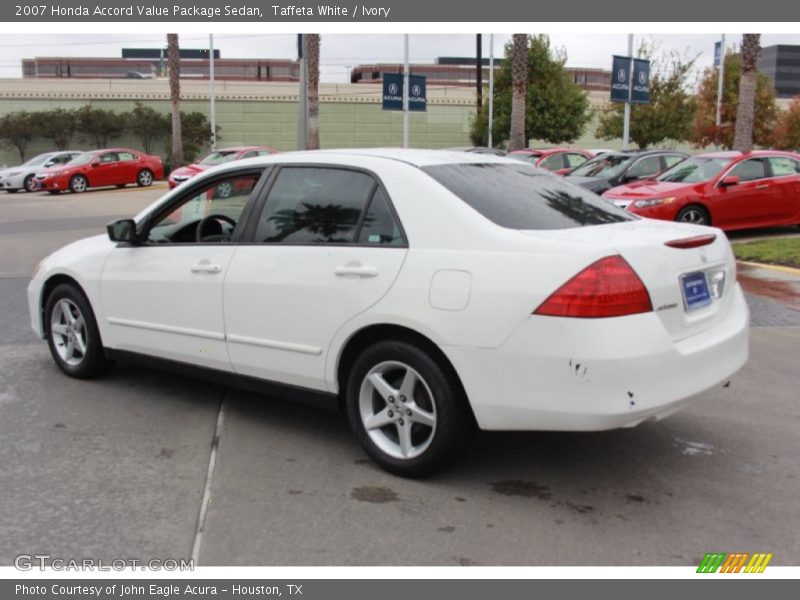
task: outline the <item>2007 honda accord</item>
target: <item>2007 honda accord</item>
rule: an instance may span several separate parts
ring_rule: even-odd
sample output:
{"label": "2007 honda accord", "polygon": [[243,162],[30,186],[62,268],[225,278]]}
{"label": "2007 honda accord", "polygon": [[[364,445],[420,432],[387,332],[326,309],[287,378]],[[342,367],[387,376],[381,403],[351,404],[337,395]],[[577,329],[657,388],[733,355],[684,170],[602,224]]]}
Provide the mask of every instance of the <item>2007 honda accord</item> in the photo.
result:
{"label": "2007 honda accord", "polygon": [[146,356],[168,365],[196,367],[221,379],[263,384],[273,395],[308,396],[342,406],[363,449],[383,468],[404,476],[427,475],[459,455],[475,427],[487,430],[599,430],[631,426],[672,413],[693,396],[723,383],[745,363],[748,351],[748,310],[736,278],[734,258],[725,236],[715,228],[641,219],[560,178],[510,159],[456,152],[374,149],[289,153],[240,161],[209,170],[169,193],[134,218],[110,223],[107,234],[76,242],[47,257],[36,269],[27,292],[33,328],[47,341],[56,364],[70,377],[87,378],[103,375],[114,359]]}

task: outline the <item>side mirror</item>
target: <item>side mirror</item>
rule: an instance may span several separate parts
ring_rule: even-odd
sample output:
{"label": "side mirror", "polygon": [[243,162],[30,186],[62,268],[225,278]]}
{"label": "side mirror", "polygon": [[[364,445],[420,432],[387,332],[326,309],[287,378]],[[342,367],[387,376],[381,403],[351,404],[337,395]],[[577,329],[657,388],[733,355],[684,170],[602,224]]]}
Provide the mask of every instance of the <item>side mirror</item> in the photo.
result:
{"label": "side mirror", "polygon": [[56,164],[55,161],[51,160],[46,161],[43,166],[46,168],[48,168],[53,166]]}
{"label": "side mirror", "polygon": [[733,175],[729,175],[725,177],[720,181],[720,187],[726,187],[735,186],[740,183],[740,177]]}
{"label": "side mirror", "polygon": [[100,162],[100,160],[98,159],[94,159],[91,163],[91,167],[95,168],[99,166]]}
{"label": "side mirror", "polygon": [[110,240],[116,242],[130,243],[133,244],[136,240],[136,225],[134,219],[121,219],[107,224],[107,231]]}

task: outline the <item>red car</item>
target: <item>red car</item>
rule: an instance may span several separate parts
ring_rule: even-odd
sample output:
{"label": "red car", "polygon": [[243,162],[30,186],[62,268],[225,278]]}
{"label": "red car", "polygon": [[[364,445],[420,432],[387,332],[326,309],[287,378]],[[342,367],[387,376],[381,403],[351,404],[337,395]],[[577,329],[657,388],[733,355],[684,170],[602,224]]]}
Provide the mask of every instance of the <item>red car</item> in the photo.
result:
{"label": "red car", "polygon": [[553,172],[559,175],[564,175],[585,162],[594,156],[591,152],[579,149],[567,148],[551,148],[549,149],[526,149],[514,151],[507,154],[507,157],[530,163],[536,166]]}
{"label": "red car", "polygon": [[35,183],[37,190],[45,190],[54,194],[68,190],[74,193],[84,192],[90,187],[116,186],[121,188],[134,183],[142,187],[150,186],[156,180],[163,178],[163,166],[160,158],[127,148],[110,148],[82,153],[68,163],[41,170],[36,174]]}
{"label": "red car", "polygon": [[777,151],[754,151],[747,153],[729,151],[700,154],[677,164],[660,175],[655,180],[635,182],[613,188],[604,193],[603,197],[635,214],[650,218],[710,225],[729,230],[800,224],[800,154]]}
{"label": "red car", "polygon": [[212,152],[205,157],[200,161],[174,170],[169,174],[168,182],[170,189],[189,179],[195,175],[211,167],[232,161],[277,153],[279,151],[273,148],[264,146],[241,146],[222,149]]}

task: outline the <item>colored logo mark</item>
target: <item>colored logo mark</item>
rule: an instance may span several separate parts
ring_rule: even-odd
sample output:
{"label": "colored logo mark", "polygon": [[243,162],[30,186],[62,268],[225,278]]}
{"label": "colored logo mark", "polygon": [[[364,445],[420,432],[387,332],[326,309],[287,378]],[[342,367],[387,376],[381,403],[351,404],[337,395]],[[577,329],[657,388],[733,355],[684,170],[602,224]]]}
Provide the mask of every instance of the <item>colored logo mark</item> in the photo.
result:
{"label": "colored logo mark", "polygon": [[719,552],[715,553],[706,553],[703,559],[697,569],[696,573],[763,573],[769,563],[773,557],[773,553],[724,553]]}

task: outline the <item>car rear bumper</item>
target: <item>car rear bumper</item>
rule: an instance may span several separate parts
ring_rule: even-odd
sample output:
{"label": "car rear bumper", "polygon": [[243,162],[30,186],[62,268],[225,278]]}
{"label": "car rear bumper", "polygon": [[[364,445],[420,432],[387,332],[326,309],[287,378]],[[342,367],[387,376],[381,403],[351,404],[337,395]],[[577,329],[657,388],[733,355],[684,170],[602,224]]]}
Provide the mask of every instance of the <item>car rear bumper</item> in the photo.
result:
{"label": "car rear bumper", "polygon": [[699,394],[725,382],[745,364],[748,354],[749,313],[738,283],[732,291],[727,317],[716,326],[676,342],[671,339],[655,313],[605,319],[572,319],[532,316],[498,349],[482,349],[447,346],[443,349],[459,373],[480,427],[486,430],[602,430],[633,426],[645,420],[667,416]]}

